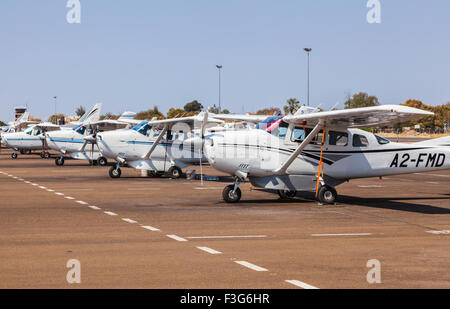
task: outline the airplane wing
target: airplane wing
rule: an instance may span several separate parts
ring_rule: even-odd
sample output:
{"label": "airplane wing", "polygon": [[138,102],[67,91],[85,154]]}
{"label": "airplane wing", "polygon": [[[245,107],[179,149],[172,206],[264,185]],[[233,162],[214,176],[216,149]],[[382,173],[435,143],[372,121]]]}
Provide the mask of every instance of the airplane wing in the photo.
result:
{"label": "airplane wing", "polygon": [[41,129],[45,131],[54,131],[59,130],[62,128],[58,125],[56,125],[51,123],[45,122],[47,123],[40,123],[34,126]]}
{"label": "airplane wing", "polygon": [[242,115],[222,114],[210,114],[210,117],[221,120],[226,121],[237,121],[248,122],[257,124],[264,121],[265,120],[269,117],[271,117],[272,116],[262,115]]}
{"label": "airplane wing", "polygon": [[315,126],[321,121],[326,127],[347,128],[369,127],[376,126],[386,126],[409,121],[427,116],[434,115],[434,113],[410,107],[398,105],[383,105],[379,106],[341,110],[322,112],[313,113],[301,115],[287,116],[283,118],[284,121],[290,123],[305,123],[309,126]]}
{"label": "airplane wing", "polygon": [[[101,120],[89,123],[85,126],[94,126],[103,131],[107,131],[120,129],[125,128],[130,125],[133,125],[134,123],[117,120],[108,119],[106,120]],[[138,121],[137,124],[141,123],[141,121]]]}
{"label": "airplane wing", "polygon": [[[178,123],[186,123],[190,125],[197,125],[201,127],[204,121],[204,113],[200,113],[200,114],[196,116],[177,118],[168,119],[160,120],[152,120],[147,123],[151,126],[159,127],[163,127],[168,126],[169,128]],[[224,121],[210,117],[208,117],[206,122],[209,124],[214,124],[221,123]]]}

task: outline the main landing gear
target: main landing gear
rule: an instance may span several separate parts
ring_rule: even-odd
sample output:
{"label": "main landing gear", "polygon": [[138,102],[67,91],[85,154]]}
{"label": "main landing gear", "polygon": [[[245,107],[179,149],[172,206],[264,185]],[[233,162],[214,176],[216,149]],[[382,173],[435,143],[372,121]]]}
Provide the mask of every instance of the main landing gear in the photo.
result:
{"label": "main landing gear", "polygon": [[320,187],[318,194],[318,199],[320,203],[325,204],[334,204],[336,200],[337,196],[337,192],[333,187],[326,185],[324,185]]}
{"label": "main landing gear", "polygon": [[40,157],[44,159],[48,159],[50,158],[50,154],[48,152],[44,152],[44,151],[40,153]]}
{"label": "main landing gear", "polygon": [[297,191],[291,190],[278,190],[278,193],[281,199],[283,200],[287,200],[295,198],[297,194]]}
{"label": "main landing gear", "polygon": [[173,179],[179,179],[182,175],[182,171],[179,167],[175,166],[172,166],[168,171],[168,176]]}
{"label": "main landing gear", "polygon": [[17,152],[16,154],[15,152],[11,154],[11,158],[13,159],[17,159],[18,157]]}

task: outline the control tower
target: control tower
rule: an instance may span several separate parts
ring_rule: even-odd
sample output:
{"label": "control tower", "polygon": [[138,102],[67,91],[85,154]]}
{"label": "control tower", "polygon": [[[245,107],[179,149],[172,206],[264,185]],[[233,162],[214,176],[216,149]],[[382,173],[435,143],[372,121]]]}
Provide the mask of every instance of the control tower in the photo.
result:
{"label": "control tower", "polygon": [[14,119],[16,120],[22,116],[27,110],[27,107],[19,106],[17,107],[15,107],[14,110],[15,116],[14,116],[15,118]]}

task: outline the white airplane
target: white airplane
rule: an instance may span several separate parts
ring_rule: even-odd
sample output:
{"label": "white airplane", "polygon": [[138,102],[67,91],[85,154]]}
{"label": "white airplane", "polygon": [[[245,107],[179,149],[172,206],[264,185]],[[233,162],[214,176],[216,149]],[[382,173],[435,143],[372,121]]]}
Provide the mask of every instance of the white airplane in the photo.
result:
{"label": "white airplane", "polygon": [[[95,136],[99,132],[114,130],[131,126],[141,122],[141,121],[133,119],[136,114],[132,112],[124,112],[118,120],[98,120],[98,117],[92,121],[85,121],[71,130],[62,130],[50,132],[45,134],[46,140],[48,147],[59,152],[61,155],[55,159],[55,163],[57,166],[61,166],[65,164],[66,155],[70,155],[71,159],[84,160],[88,160],[94,164],[97,163],[102,166],[106,166],[108,162],[106,158],[95,148],[96,142]],[[90,142],[91,146],[87,150],[86,148]]]}
{"label": "white airplane", "polygon": [[60,126],[48,123],[35,124],[30,126],[22,132],[18,132],[2,134],[2,143],[8,147],[14,149],[14,153],[10,156],[14,159],[18,159],[17,151],[19,151],[23,154],[26,153],[30,153],[34,150],[41,150],[41,158],[49,158],[48,149],[48,145],[45,138],[49,131],[53,131],[70,132],[74,125],[82,123],[89,123],[99,120],[102,103],[98,103],[93,106],[93,108],[83,115],[77,122],[64,126]]}
{"label": "white airplane", "polygon": [[30,112],[26,112],[20,116],[16,121],[12,121],[8,123],[9,124],[0,128],[0,145],[1,143],[1,136],[4,134],[19,132],[25,128],[32,124],[36,124],[38,122],[30,121],[29,122],[29,118]]}
{"label": "white airplane", "polygon": [[102,154],[107,158],[116,160],[116,166],[110,169],[109,174],[111,178],[121,178],[121,166],[131,167],[140,170],[150,171],[152,176],[160,176],[166,172],[172,178],[177,178],[181,177],[183,168],[205,160],[201,148],[198,149],[189,145],[185,145],[183,142],[187,137],[192,137],[192,131],[198,126],[202,127],[202,131],[204,134],[207,125],[215,125],[223,121],[211,118],[206,121],[207,113],[202,113],[197,116],[160,120],[144,121],[130,130],[122,130],[100,133],[96,135],[97,144]]}
{"label": "white airplane", "polygon": [[388,105],[383,106],[324,112],[317,112],[314,108],[303,107],[293,116],[279,117],[262,130],[235,131],[227,131],[207,137],[201,141],[187,141],[195,145],[204,144],[205,156],[212,167],[235,177],[235,183],[224,188],[222,196],[227,203],[238,203],[242,194],[238,184],[248,181],[255,187],[278,193],[281,198],[293,198],[300,191],[316,191],[316,196],[321,203],[333,204],[337,197],[336,186],[353,179],[450,169],[450,137],[412,144],[404,144],[394,143],[371,133],[358,129],[362,127],[385,126],[408,121],[434,114],[405,106]]}

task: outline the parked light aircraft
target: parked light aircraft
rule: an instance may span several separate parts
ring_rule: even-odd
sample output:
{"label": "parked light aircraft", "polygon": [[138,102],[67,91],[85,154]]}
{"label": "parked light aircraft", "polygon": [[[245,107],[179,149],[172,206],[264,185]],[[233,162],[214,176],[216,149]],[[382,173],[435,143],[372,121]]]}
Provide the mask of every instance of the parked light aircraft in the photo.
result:
{"label": "parked light aircraft", "polygon": [[[183,168],[206,160],[201,147],[197,148],[191,145],[184,144],[184,140],[197,135],[204,136],[208,126],[214,126],[226,120],[235,120],[243,122],[257,123],[267,118],[267,116],[245,115],[224,115],[213,114],[209,117],[207,112],[203,112],[196,116],[176,118],[172,119],[147,121],[142,123],[130,130],[122,130],[97,134],[97,143],[101,152],[105,157],[116,160],[117,164],[109,170],[109,175],[113,178],[121,178],[121,165],[150,172],[151,176],[160,176],[166,172],[172,179],[181,177]],[[224,130],[223,126],[208,129],[210,133]],[[194,129],[200,127],[202,129]]]}
{"label": "parked light aircraft", "polygon": [[[46,133],[46,142],[49,148],[58,151],[61,155],[55,159],[55,164],[61,166],[65,164],[66,155],[70,155],[71,158],[79,160],[88,160],[94,164],[97,163],[102,166],[108,165],[107,159],[95,148],[96,142],[96,134],[100,132],[119,129],[131,126],[142,122],[141,121],[133,119],[136,114],[132,112],[124,112],[119,119],[115,120],[105,119],[107,120],[97,120],[86,122],[77,126],[71,130],[63,130]],[[87,147],[89,143],[91,147]]]}
{"label": "parked light aircraft", "polygon": [[[335,187],[352,179],[450,169],[450,137],[412,144],[404,144],[394,143],[371,133],[356,128],[362,127],[387,126],[434,114],[405,106],[387,105],[383,106],[324,112],[319,112],[313,108],[303,107],[293,116],[279,117],[262,130],[251,130],[238,132],[226,131],[203,139],[205,155],[212,167],[235,177],[235,184],[225,187],[222,194],[223,199],[229,203],[239,202],[242,194],[238,184],[249,180],[254,187],[276,192],[283,198],[292,198],[300,191],[316,191],[316,196],[321,203],[331,204],[335,202],[337,195]],[[197,144],[193,139],[191,143]]]}
{"label": "parked light aircraft", "polygon": [[18,156],[16,152],[20,151],[23,155],[25,152],[30,153],[34,150],[41,150],[41,158],[49,158],[48,147],[45,137],[49,131],[61,131],[70,132],[74,125],[79,125],[83,123],[89,123],[99,120],[102,103],[98,103],[93,106],[93,108],[83,115],[78,121],[65,126],[60,126],[49,123],[44,123],[32,125],[21,132],[7,133],[2,135],[2,143],[8,147],[14,149],[15,152],[10,156],[16,160]]}

